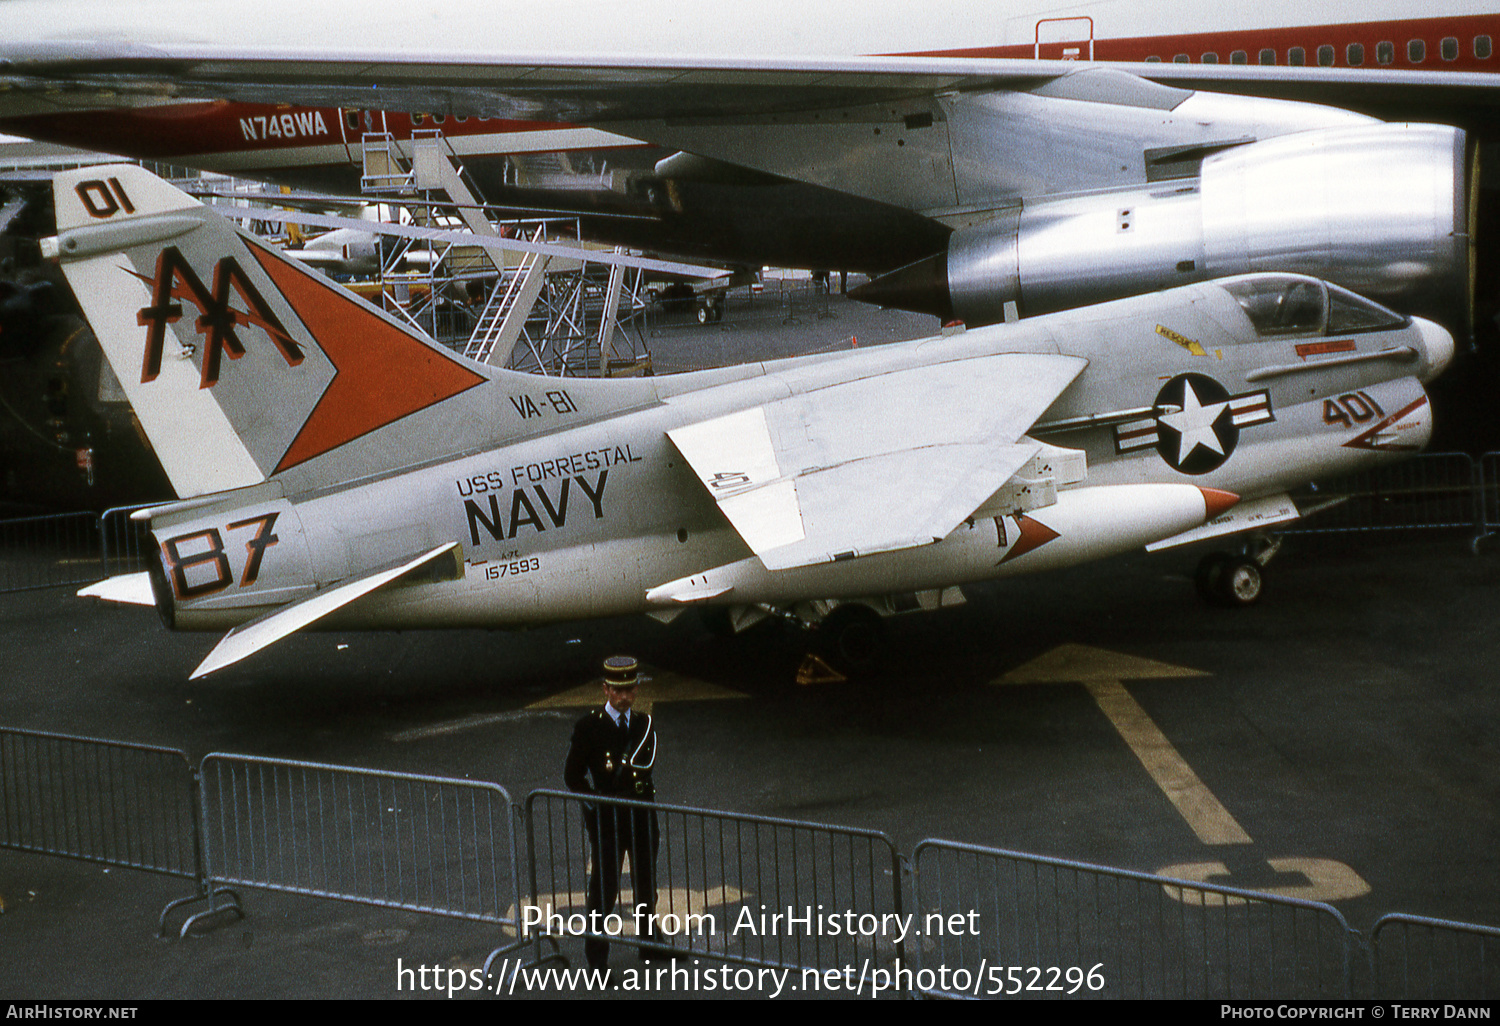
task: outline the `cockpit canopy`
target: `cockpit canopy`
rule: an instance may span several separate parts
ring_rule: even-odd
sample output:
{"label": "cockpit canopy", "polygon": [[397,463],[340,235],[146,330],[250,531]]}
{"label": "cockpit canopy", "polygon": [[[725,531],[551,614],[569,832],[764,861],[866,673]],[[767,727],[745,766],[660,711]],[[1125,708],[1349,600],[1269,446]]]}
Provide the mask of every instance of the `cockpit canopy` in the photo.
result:
{"label": "cockpit canopy", "polygon": [[1409,324],[1409,319],[1343,288],[1309,277],[1297,275],[1257,274],[1224,281],[1220,283],[1237,301],[1258,333],[1263,336],[1308,335],[1330,335],[1401,328]]}

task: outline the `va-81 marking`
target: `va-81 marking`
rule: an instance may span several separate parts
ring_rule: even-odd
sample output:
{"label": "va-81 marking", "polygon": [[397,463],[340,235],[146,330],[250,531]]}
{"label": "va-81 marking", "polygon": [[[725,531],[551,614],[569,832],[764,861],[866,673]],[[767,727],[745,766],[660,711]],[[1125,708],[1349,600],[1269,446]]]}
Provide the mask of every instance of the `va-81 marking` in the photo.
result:
{"label": "va-81 marking", "polygon": [[[545,391],[545,403],[550,405],[553,412],[559,415],[563,415],[577,412],[577,405],[566,390]],[[530,395],[521,394],[508,397],[517,415],[523,419],[543,416],[545,406],[540,408]]]}

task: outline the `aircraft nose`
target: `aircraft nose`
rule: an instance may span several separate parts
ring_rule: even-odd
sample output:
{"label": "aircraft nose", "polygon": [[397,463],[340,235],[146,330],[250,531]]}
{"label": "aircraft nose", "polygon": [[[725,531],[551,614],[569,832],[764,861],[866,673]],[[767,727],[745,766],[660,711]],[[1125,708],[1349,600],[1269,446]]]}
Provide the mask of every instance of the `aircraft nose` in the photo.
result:
{"label": "aircraft nose", "polygon": [[1455,353],[1455,345],[1452,335],[1439,324],[1420,318],[1413,318],[1414,323],[1421,333],[1423,354],[1425,359],[1426,369],[1422,376],[1423,383],[1429,382],[1436,378],[1449,364]]}

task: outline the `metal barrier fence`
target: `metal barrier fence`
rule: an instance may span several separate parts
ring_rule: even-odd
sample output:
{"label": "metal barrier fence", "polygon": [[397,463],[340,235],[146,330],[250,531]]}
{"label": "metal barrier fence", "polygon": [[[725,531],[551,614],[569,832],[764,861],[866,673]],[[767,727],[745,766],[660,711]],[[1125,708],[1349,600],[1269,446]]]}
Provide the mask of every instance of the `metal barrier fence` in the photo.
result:
{"label": "metal barrier fence", "polygon": [[17,591],[63,585],[88,583],[100,577],[100,546],[98,518],[91,512],[19,518],[0,521],[0,590]]}
{"label": "metal barrier fence", "polygon": [[1458,995],[1475,1000],[1500,996],[1500,929],[1394,913],[1381,918],[1371,932],[1371,956],[1375,998],[1450,998]]}
{"label": "metal barrier fence", "polygon": [[209,883],[242,885],[514,926],[518,902],[511,801],[505,791],[496,784],[212,753],[200,765],[207,872]]}
{"label": "metal barrier fence", "polygon": [[[539,934],[550,937],[577,936],[757,966],[813,970],[882,967],[905,955],[891,916],[902,914],[900,858],[888,836],[879,832],[676,806],[598,798],[561,791],[535,791],[526,800],[526,817],[532,904],[540,911]],[[657,937],[638,936],[632,911],[640,882],[632,865],[630,886],[621,881],[618,924],[585,921],[591,857],[584,817],[586,807],[637,824],[655,814],[660,838],[655,868]]]}
{"label": "metal barrier fence", "polygon": [[155,547],[150,535],[148,523],[130,520],[131,513],[157,503],[112,508],[101,514],[99,519],[101,575],[106,576],[137,572],[146,569],[147,560],[154,557]]}
{"label": "metal barrier fence", "polygon": [[1500,452],[1491,452],[1483,455],[1478,462],[1481,482],[1481,508],[1483,522],[1487,530],[1500,529]]}
{"label": "metal barrier fence", "polygon": [[142,506],[112,508],[100,516],[89,511],[0,520],[0,591],[17,591],[56,586],[86,584],[108,576],[142,570],[154,550],[146,524],[130,521],[129,514]]}
{"label": "metal barrier fence", "polygon": [[168,748],[0,727],[0,847],[92,861],[194,880],[194,894],[169,902],[160,915],[159,932],[165,934],[167,918],[176,908],[209,900],[211,912],[240,911],[233,892],[210,889],[205,878],[197,779],[184,752]]}
{"label": "metal barrier fence", "polygon": [[[514,807],[504,789],[489,783],[221,754],[206,756],[196,773],[180,750],[0,727],[0,848],[88,860],[195,880],[195,894],[166,908],[208,900],[211,906],[182,925],[240,907],[228,883],[493,923],[515,934],[505,951],[570,935],[644,948],[647,955],[703,957],[750,966],[803,971],[791,980],[803,996],[822,983],[831,993],[890,992],[942,997],[1345,998],[1354,996],[1352,952],[1359,935],[1327,904],[935,839],[916,846],[910,875],[890,839],[880,832],[676,806],[600,799],[559,791],[533,791],[525,805],[528,896],[522,896]],[[1500,991],[1500,928],[1389,914],[1369,934],[1374,998],[1490,998]],[[633,915],[636,867],[626,843],[618,922],[586,920],[592,856],[583,814],[589,806],[638,822],[653,818],[660,835],[654,851],[657,935],[638,936]],[[913,880],[910,904],[903,899],[903,876]]]}
{"label": "metal barrier fence", "polygon": [[185,753],[174,749],[12,729],[0,727],[0,847],[87,860],[189,878],[198,878],[201,865],[196,797],[191,769]]}
{"label": "metal barrier fence", "polygon": [[1351,930],[1337,910],[1325,904],[996,849],[929,840],[918,845],[914,854],[916,907],[924,939],[913,989],[930,997],[1064,997],[1237,999],[1272,998],[1346,998],[1352,996]]}
{"label": "metal barrier fence", "polygon": [[1463,453],[1433,453],[1419,455],[1403,462],[1313,484],[1293,494],[1301,506],[1338,502],[1304,521],[1281,529],[1286,533],[1317,534],[1380,530],[1461,528],[1474,530],[1476,536],[1497,522],[1488,518],[1481,464]]}

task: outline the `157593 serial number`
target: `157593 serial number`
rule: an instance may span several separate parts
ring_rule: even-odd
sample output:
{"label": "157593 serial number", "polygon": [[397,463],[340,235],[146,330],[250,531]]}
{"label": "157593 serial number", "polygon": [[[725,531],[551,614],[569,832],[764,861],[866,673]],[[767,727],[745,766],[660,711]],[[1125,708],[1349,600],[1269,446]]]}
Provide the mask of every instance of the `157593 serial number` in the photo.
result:
{"label": "157593 serial number", "polygon": [[495,580],[505,577],[537,572],[540,568],[540,561],[538,556],[500,563],[485,565],[485,579],[490,580]]}

